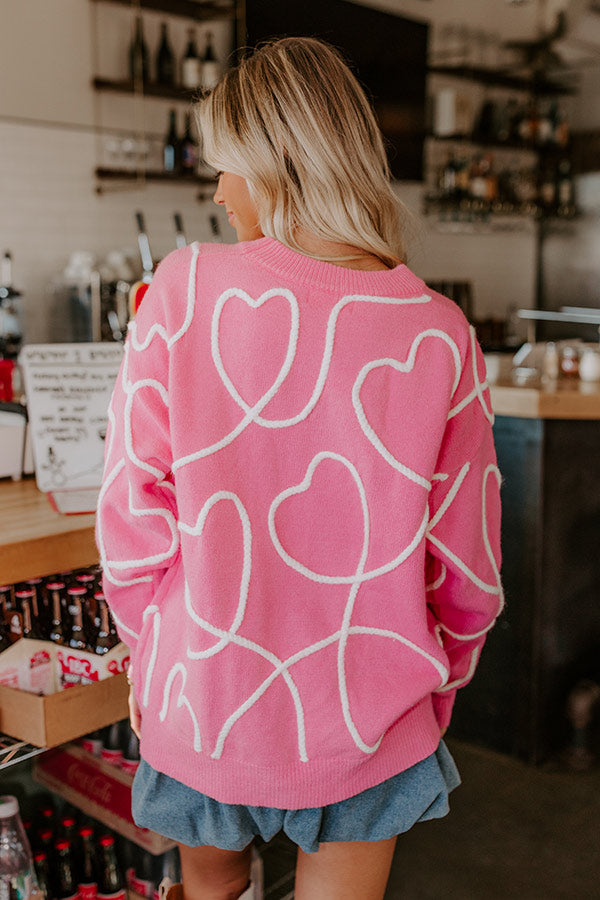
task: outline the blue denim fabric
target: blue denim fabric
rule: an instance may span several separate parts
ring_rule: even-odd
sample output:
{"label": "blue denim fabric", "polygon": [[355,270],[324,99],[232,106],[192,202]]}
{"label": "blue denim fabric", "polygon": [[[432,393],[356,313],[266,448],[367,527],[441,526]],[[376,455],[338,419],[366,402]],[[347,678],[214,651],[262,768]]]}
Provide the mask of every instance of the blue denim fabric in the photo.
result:
{"label": "blue denim fabric", "polygon": [[409,830],[417,822],[445,816],[449,810],[448,795],[461,781],[453,759],[444,743],[440,742],[436,753],[384,782],[345,800],[321,807],[296,810],[285,810],[268,807],[221,803],[155,770],[142,760],[135,776],[132,794],[132,810],[135,823],[188,846],[212,845],[223,849],[242,850],[257,835],[267,842],[281,830],[305,852],[317,852],[320,842],[345,841],[374,841],[383,840]]}

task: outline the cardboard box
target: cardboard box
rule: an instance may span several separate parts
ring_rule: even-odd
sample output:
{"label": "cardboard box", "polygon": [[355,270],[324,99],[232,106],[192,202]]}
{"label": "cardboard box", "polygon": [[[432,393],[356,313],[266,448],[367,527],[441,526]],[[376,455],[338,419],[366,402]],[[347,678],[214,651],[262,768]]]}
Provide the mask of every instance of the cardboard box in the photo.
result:
{"label": "cardboard box", "polygon": [[128,716],[128,698],[129,690],[125,672],[91,684],[75,686],[47,696],[40,696],[10,687],[0,685],[0,731],[39,747],[55,747]]}
{"label": "cardboard box", "polygon": [[153,854],[160,854],[175,846],[175,842],[146,829],[138,828],[133,821],[131,813],[131,788],[133,776],[114,765],[96,757],[75,743],[47,753],[35,761],[33,776],[37,782],[63,797],[70,803]]}
{"label": "cardboard box", "polygon": [[49,694],[81,684],[91,684],[127,670],[129,662],[129,650],[125,644],[119,643],[107,653],[102,655],[58,645],[49,641],[31,640],[21,638],[0,654],[0,685],[16,688],[38,694]]}

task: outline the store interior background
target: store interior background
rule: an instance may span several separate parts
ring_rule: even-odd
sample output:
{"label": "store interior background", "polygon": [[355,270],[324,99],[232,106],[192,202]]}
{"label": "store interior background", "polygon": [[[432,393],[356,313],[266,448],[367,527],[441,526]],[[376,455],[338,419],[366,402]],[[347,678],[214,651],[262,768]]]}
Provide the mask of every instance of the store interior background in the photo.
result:
{"label": "store interior background", "polygon": [[[128,249],[137,263],[137,238],[134,211],[143,210],[153,254],[160,258],[174,248],[173,211],[181,212],[188,240],[210,239],[209,215],[217,210],[209,200],[198,201],[198,191],[188,185],[153,184],[140,191],[129,186],[97,195],[94,169],[106,151],[96,125],[129,131],[141,125],[131,97],[94,93],[91,84],[94,74],[125,77],[131,18],[128,8],[79,0],[4,0],[4,25],[0,32],[0,158],[0,248],[12,251],[14,286],[22,292],[25,339],[31,343],[56,339],[56,322],[53,326],[53,287],[73,250],[88,250],[101,260],[112,249]],[[420,237],[412,244],[409,265],[426,279],[470,280],[473,284],[476,318],[507,318],[511,309],[535,306],[537,252],[533,223],[513,231],[452,234],[438,229],[434,218],[423,219]],[[597,287],[600,270],[600,255],[595,252],[600,235],[600,175],[588,174],[577,180],[577,198],[584,218],[546,241],[543,250],[548,307],[569,304],[598,306]],[[535,37],[540,22],[537,2],[510,3],[504,0],[372,0],[366,4],[430,23],[433,36],[447,23],[460,21],[473,30],[484,29],[504,40]],[[579,93],[563,102],[573,131],[600,128],[600,41],[595,64],[581,69]],[[165,134],[170,100],[153,100],[144,105],[144,127],[159,138]],[[401,182],[396,187],[403,201],[419,214],[422,208],[423,183]],[[177,56],[183,53],[186,23],[174,17],[169,22],[171,41]],[[162,13],[144,15],[146,39],[151,51],[156,47]],[[223,57],[229,53],[227,25],[214,26],[217,53]],[[556,10],[582,0],[546,0],[545,15],[550,23]],[[217,212],[225,241],[236,239],[221,211]]]}

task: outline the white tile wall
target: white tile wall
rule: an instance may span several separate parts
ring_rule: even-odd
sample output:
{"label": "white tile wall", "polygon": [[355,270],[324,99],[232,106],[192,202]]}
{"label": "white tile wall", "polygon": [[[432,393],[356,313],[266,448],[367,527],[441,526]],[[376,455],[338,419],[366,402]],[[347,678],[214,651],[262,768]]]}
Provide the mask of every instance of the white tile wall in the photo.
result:
{"label": "white tile wall", "polygon": [[23,293],[24,325],[27,342],[46,341],[51,331],[49,319],[52,305],[51,285],[74,250],[89,250],[101,259],[109,250],[127,248],[138,261],[135,210],[143,211],[153,254],[160,258],[175,247],[173,212],[181,212],[188,240],[210,240],[208,214],[217,213],[225,240],[233,240],[235,236],[222,212],[211,202],[198,202],[196,188],[185,185],[153,184],[143,190],[127,188],[116,191],[111,183],[107,192],[99,196],[95,191],[96,140],[94,132],[0,121],[0,252],[12,251],[14,284]]}

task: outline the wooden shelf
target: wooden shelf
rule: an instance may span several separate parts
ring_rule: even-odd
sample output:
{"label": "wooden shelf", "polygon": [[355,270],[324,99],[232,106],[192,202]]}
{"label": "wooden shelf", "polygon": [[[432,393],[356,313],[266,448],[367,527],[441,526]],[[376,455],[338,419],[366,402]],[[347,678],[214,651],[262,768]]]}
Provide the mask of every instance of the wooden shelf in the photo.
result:
{"label": "wooden shelf", "polygon": [[151,82],[144,84],[142,91],[137,91],[134,87],[133,82],[129,80],[114,80],[96,77],[92,83],[95,90],[99,91],[144,96],[167,99],[176,102],[184,102],[189,103],[194,102],[200,91],[196,91],[177,86],[171,87]]}
{"label": "wooden shelf", "polygon": [[138,172],[134,170],[124,170],[99,167],[95,171],[96,178],[103,180],[143,180],[155,182],[186,184],[200,186],[211,186],[216,189],[216,183],[213,178],[190,174],[173,174],[165,172],[155,171]]}
{"label": "wooden shelf", "polygon": [[479,137],[475,134],[462,134],[438,135],[430,132],[426,137],[437,142],[458,143],[469,144],[479,147],[492,149],[534,153],[551,158],[560,155],[570,155],[570,147],[561,147],[555,144],[539,144],[517,140],[505,141],[496,140]]}
{"label": "wooden shelf", "polygon": [[[198,21],[223,20],[235,18],[235,5],[215,2],[196,2],[196,0],[139,0],[140,7],[144,10],[160,12],[174,16],[186,18]],[[132,8],[131,0],[94,0],[94,2],[104,2],[111,3]]]}
{"label": "wooden shelf", "polygon": [[432,65],[427,68],[430,74],[448,76],[491,86],[502,87],[515,90],[526,91],[542,95],[567,95],[575,93],[575,89],[544,78],[525,77],[501,71],[467,66],[452,66]]}
{"label": "wooden shelf", "polygon": [[40,577],[59,571],[68,570],[92,565],[98,561],[98,552],[95,544],[93,515],[61,515],[53,509],[46,495],[39,491],[33,478],[27,478],[17,482],[6,480],[0,481],[0,583],[15,583],[29,578]]}

